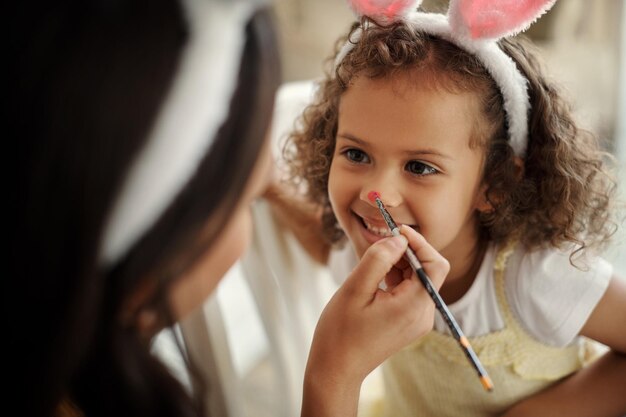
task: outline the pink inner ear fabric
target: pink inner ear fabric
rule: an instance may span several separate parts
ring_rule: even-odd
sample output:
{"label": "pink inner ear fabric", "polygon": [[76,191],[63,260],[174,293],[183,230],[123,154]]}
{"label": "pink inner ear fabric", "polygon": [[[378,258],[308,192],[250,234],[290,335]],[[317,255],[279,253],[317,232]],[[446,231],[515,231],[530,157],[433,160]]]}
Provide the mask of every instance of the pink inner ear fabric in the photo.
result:
{"label": "pink inner ear fabric", "polygon": [[470,35],[473,39],[486,38],[499,38],[508,35],[514,34],[523,30],[552,6],[555,0],[460,0],[459,9],[462,19],[467,27]]}
{"label": "pink inner ear fabric", "polygon": [[411,6],[416,7],[422,1],[408,0],[348,0],[354,10],[360,15],[374,18],[377,17],[383,17],[389,20],[394,20],[404,14]]}

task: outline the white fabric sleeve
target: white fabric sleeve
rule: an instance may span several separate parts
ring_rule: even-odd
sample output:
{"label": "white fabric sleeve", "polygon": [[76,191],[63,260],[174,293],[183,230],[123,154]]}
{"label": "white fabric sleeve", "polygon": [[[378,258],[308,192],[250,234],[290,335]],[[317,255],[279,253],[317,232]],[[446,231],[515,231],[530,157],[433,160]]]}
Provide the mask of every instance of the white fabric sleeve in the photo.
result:
{"label": "white fabric sleeve", "polygon": [[328,266],[334,281],[339,285],[341,285],[356,266],[358,262],[358,259],[352,247],[349,242],[345,242],[342,247],[339,248],[333,247],[329,255]]}
{"label": "white fabric sleeve", "polygon": [[572,343],[607,289],[613,270],[612,265],[603,259],[596,257],[581,261],[580,269],[572,265],[569,258],[570,252],[547,249],[524,253],[522,249],[518,248],[512,258],[506,273],[506,292],[513,311],[525,329],[538,340],[549,345],[562,347]]}

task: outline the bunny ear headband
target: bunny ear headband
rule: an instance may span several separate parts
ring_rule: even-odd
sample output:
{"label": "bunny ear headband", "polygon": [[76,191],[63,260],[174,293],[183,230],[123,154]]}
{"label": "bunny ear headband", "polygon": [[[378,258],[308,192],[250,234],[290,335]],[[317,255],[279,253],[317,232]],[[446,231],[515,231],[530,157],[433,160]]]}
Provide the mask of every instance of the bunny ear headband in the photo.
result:
{"label": "bunny ear headband", "polygon": [[[514,35],[525,30],[539,17],[551,8],[556,0],[450,0],[447,15],[416,12],[423,0],[348,0],[352,8],[358,15],[367,16],[382,24],[402,21],[412,26],[419,31],[439,37],[455,44],[478,58],[499,87],[504,100],[504,108],[507,118],[510,144],[516,155],[523,158],[527,147],[529,99],[527,92],[527,81],[517,68],[515,62],[496,45],[498,39]],[[335,61],[336,69],[359,40],[363,29],[357,29],[339,52]]]}
{"label": "bunny ear headband", "polygon": [[245,26],[255,11],[265,4],[266,0],[180,0],[190,35],[178,65],[178,70],[146,142],[132,165],[111,212],[106,228],[99,258],[102,265],[111,266],[121,259],[158,219],[194,174],[204,156],[209,152],[217,131],[228,116],[230,101],[236,87],[239,65],[245,42]]}

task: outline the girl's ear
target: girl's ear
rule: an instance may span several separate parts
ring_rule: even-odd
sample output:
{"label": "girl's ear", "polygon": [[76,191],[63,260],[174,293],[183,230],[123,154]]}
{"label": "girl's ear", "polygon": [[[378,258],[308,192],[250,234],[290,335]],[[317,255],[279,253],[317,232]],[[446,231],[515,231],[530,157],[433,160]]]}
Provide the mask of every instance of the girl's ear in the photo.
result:
{"label": "girl's ear", "polygon": [[[498,203],[500,198],[496,195],[489,195],[489,184],[483,183],[476,198],[475,206],[476,210],[482,213],[486,213],[493,212],[495,209],[494,204]],[[520,157],[514,156],[513,159],[513,163],[515,166],[515,175],[517,180],[521,181],[524,175],[524,161]]]}
{"label": "girl's ear", "polygon": [[494,211],[494,207],[491,201],[488,197],[489,184],[483,183],[480,187],[476,200],[475,207],[478,212],[483,213],[488,213]]}

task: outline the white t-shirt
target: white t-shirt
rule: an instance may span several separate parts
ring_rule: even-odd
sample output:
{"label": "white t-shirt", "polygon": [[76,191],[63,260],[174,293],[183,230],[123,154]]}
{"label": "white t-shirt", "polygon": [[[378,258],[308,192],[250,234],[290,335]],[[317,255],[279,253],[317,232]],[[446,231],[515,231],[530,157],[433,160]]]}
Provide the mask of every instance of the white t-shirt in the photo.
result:
{"label": "white t-shirt", "polygon": [[[505,272],[505,291],[511,310],[524,328],[539,341],[552,346],[563,347],[573,342],[607,288],[613,272],[613,266],[600,257],[586,260],[584,271],[571,265],[568,252],[551,249],[544,249],[526,252],[519,244],[507,261]],[[448,306],[466,336],[471,337],[479,336],[500,330],[505,326],[496,298],[493,267],[497,249],[492,244],[487,250],[476,278],[469,289],[462,298]],[[337,280],[344,280],[357,263],[357,259],[349,244],[343,248],[331,252],[329,267]],[[435,329],[440,332],[449,334],[449,330],[440,315],[435,314]]]}

